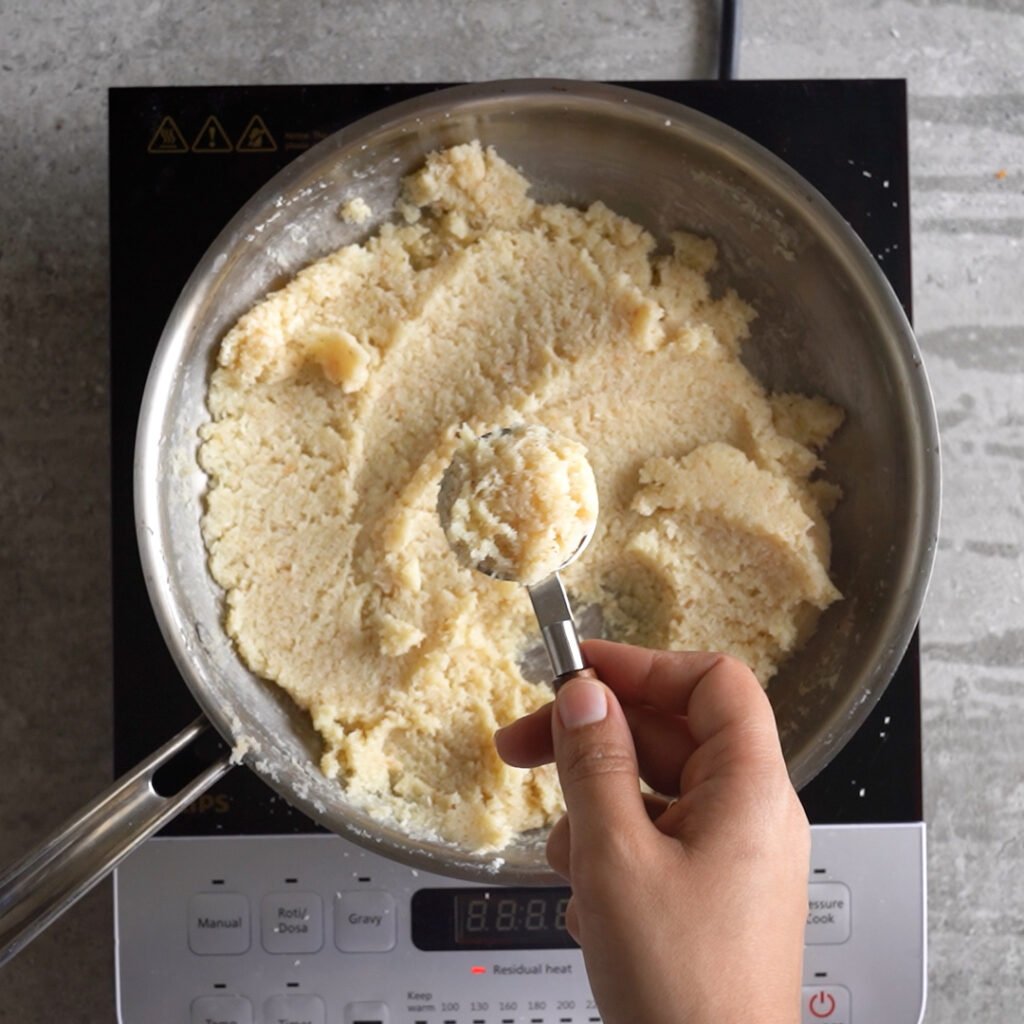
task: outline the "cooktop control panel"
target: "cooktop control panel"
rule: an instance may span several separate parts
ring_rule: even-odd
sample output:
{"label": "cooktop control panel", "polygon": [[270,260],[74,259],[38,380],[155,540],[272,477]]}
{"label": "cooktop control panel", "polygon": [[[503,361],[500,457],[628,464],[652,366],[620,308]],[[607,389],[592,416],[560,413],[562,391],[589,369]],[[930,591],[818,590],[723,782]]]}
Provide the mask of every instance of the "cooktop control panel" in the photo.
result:
{"label": "cooktop control panel", "polygon": [[[581,954],[564,927],[567,888],[504,887],[458,881],[406,868],[331,835],[268,837],[159,838],[148,842],[115,873],[119,1018],[122,1024],[177,1021],[193,1024],[598,1024],[601,1017],[590,993]],[[863,1024],[883,1020],[897,1024],[916,1024],[923,1016],[925,949],[924,825],[813,826],[802,1004],[804,1024]]]}

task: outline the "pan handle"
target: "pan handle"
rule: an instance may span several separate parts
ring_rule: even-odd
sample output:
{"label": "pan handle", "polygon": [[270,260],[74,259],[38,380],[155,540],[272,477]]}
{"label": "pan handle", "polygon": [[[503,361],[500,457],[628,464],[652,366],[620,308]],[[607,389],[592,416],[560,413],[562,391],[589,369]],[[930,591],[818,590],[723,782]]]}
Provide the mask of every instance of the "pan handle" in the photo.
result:
{"label": "pan handle", "polygon": [[0,967],[7,962],[51,923],[109,873],[139,845],[208,788],[232,767],[229,753],[225,753],[171,797],[160,796],[152,786],[154,773],[211,728],[207,719],[199,718],[86,806],[68,822],[0,876]]}

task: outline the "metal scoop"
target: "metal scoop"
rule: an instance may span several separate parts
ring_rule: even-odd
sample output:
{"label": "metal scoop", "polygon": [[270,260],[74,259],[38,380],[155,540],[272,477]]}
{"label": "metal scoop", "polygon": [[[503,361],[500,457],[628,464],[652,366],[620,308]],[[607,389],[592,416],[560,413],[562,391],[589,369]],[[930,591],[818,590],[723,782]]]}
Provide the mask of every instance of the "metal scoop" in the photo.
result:
{"label": "metal scoop", "polygon": [[[555,689],[574,675],[586,669],[569,601],[559,574],[580,557],[592,538],[594,530],[593,524],[569,556],[548,576],[539,582],[526,585],[552,668]],[[465,470],[462,453],[457,451],[443,474],[439,489],[437,509],[444,532],[448,537],[453,505],[458,495]],[[488,558],[476,563],[466,563],[462,553],[453,547],[453,551],[464,564],[492,578],[519,583],[523,581],[503,573]],[[481,441],[500,436],[507,436],[523,428],[507,427],[481,435]]]}

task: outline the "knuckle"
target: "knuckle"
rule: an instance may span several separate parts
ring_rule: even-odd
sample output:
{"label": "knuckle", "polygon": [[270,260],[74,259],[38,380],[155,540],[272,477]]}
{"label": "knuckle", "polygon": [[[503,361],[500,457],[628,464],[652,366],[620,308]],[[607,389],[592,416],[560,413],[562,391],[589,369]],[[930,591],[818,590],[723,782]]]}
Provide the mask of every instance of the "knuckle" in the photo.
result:
{"label": "knuckle", "polygon": [[572,783],[610,774],[623,774],[638,775],[638,770],[634,754],[616,743],[598,741],[574,747],[569,750],[563,760],[562,771],[564,781]]}

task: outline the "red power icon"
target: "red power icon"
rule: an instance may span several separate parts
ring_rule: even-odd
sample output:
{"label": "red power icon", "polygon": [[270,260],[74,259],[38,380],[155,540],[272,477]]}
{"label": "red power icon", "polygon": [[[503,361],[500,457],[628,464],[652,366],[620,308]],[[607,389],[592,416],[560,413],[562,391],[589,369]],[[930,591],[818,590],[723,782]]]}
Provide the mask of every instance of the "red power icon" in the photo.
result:
{"label": "red power icon", "polygon": [[836,1006],[835,998],[830,994],[824,991],[819,991],[810,997],[808,1005],[810,1012],[815,1018],[822,1019],[829,1017],[834,1013]]}

